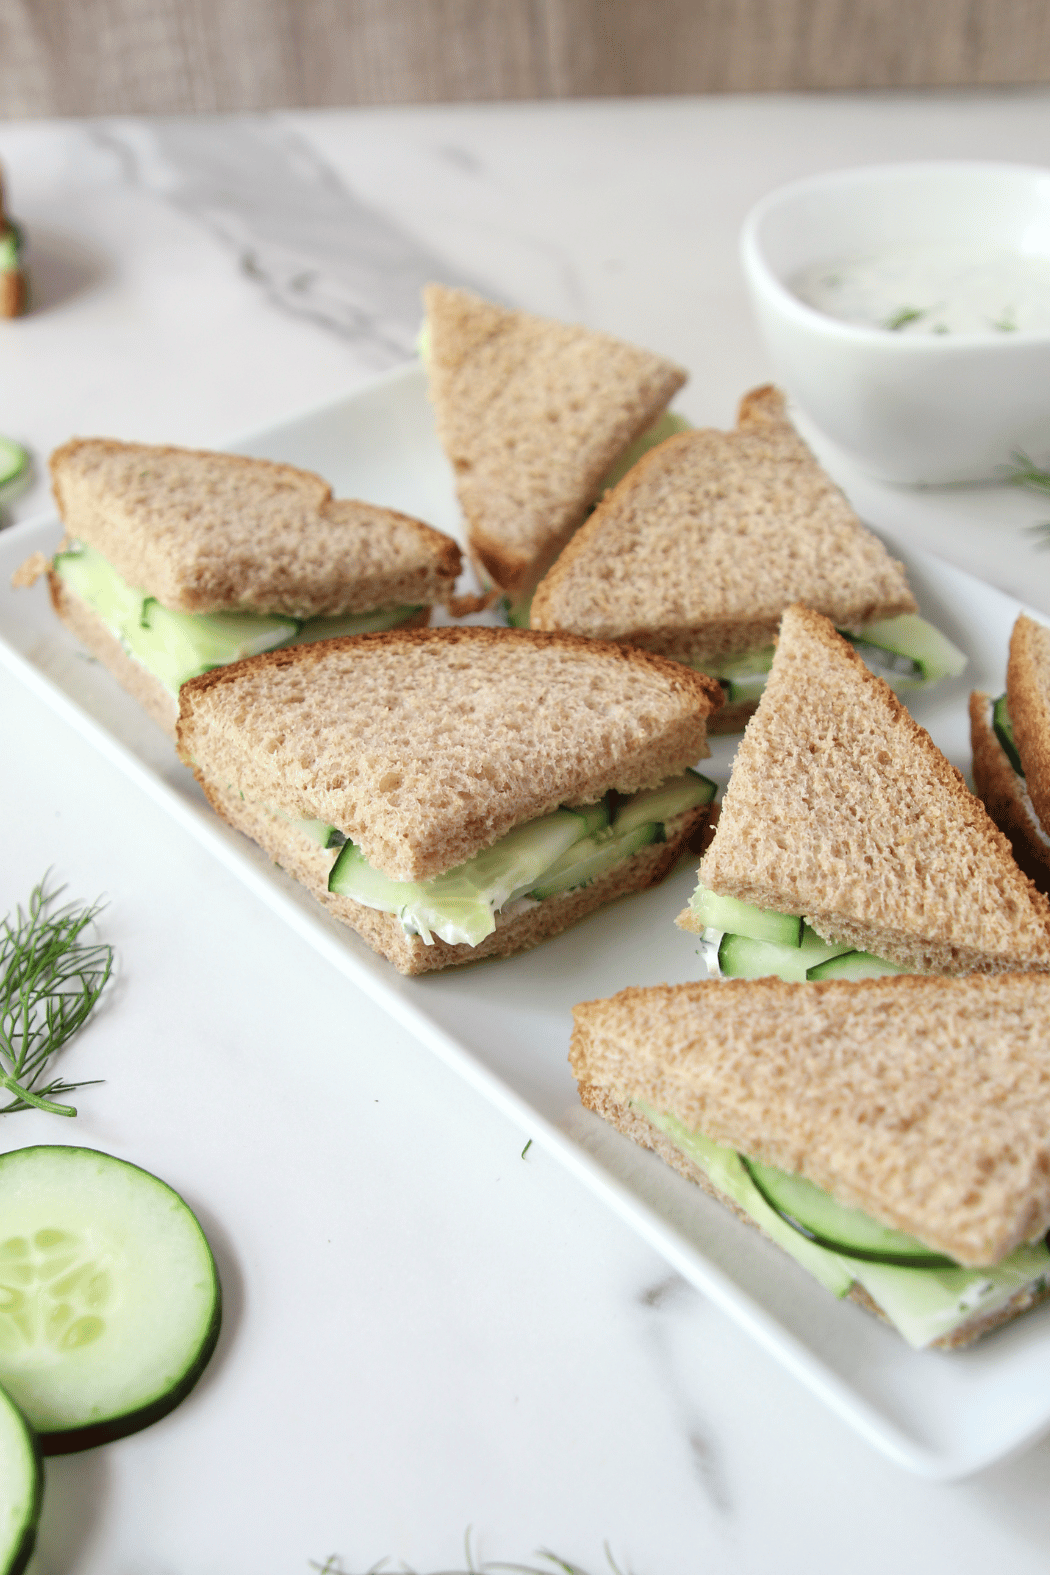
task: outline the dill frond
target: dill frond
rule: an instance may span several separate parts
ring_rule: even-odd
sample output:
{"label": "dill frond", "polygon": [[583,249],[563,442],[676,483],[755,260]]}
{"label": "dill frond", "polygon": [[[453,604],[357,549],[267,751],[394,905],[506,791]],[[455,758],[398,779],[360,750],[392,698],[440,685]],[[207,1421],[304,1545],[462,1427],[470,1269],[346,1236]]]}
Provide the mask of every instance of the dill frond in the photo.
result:
{"label": "dill frond", "polygon": [[49,1061],[87,1020],[111,975],[114,949],[108,945],[80,939],[100,911],[100,904],[54,906],[64,887],[49,892],[46,877],[32,891],[26,911],[19,907],[0,922],[0,1090],[6,1089],[16,1097],[0,1109],[0,1114],[35,1108],[71,1117],[77,1115],[75,1107],[57,1102],[55,1098],[87,1084],[54,1079],[38,1089]]}

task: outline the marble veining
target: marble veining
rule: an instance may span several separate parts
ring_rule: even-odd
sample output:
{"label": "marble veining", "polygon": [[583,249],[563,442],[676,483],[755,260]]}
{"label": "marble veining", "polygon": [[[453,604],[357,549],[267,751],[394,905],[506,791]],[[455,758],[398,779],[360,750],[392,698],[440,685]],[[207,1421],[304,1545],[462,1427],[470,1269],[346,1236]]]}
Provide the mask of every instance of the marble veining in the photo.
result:
{"label": "marble veining", "polygon": [[295,129],[276,117],[264,116],[233,120],[198,119],[106,123],[92,134],[95,142],[120,156],[127,178],[167,200],[197,222],[234,255],[241,272],[281,311],[311,322],[351,342],[364,365],[378,371],[396,365],[414,354],[421,314],[420,289],[431,280],[480,288],[469,277],[355,194]]}
{"label": "marble veining", "polygon": [[723,1518],[732,1516],[733,1503],[725,1470],[714,1430],[699,1414],[675,1368],[667,1320],[668,1314],[681,1309],[691,1318],[698,1300],[702,1299],[682,1277],[673,1273],[643,1288],[635,1298],[646,1312],[657,1316],[646,1321],[646,1336],[679,1426],[684,1432],[693,1474],[710,1506]]}

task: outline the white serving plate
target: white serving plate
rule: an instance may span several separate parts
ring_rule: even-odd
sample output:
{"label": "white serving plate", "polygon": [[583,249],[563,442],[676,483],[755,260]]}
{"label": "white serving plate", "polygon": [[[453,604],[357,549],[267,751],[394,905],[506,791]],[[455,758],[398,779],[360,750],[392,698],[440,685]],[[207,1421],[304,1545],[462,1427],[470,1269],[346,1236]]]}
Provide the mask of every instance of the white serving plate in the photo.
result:
{"label": "white serving plate", "polygon": [[[530,954],[418,979],[403,979],[245,840],[214,816],[168,740],[54,618],[41,583],[30,591],[10,589],[11,572],[33,551],[52,552],[61,532],[51,517],[16,526],[0,536],[0,661],[194,835],[301,936],[602,1197],[675,1267],[877,1448],[911,1471],[939,1480],[963,1477],[1025,1445],[1050,1427],[1050,1305],[962,1353],[912,1352],[896,1334],[851,1304],[837,1303],[786,1256],[668,1168],[580,1107],[566,1060],[573,1003],[634,985],[684,981],[701,974],[695,941],[672,923],[694,886],[694,867],[687,861],[660,887],[600,912]],[[241,451],[319,470],[337,490],[414,513],[455,534],[461,533],[451,474],[436,439],[422,374],[413,367],[384,378],[361,392],[234,444]],[[1008,637],[1021,604],[937,559],[916,553],[905,558],[921,609],[969,654],[970,670],[916,706],[916,714],[951,760],[965,771],[970,761],[965,700],[970,687],[1002,690]],[[735,746],[733,740],[717,740],[705,771],[725,783]]]}

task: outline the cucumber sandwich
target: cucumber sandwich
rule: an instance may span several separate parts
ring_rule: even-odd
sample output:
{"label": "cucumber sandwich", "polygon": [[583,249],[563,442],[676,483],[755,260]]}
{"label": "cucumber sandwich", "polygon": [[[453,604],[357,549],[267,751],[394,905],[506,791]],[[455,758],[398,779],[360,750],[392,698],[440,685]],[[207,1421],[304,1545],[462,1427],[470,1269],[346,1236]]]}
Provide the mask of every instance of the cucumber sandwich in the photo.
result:
{"label": "cucumber sandwich", "polygon": [[182,688],[177,744],[216,809],[404,973],[419,973],[531,947],[604,903],[659,881],[707,818],[715,786],[688,768],[707,752],[706,719],[722,700],[717,684],[662,658],[576,638],[514,630],[471,627],[387,632],[273,652],[190,680]]}
{"label": "cucumber sandwich", "polygon": [[575,1007],[570,1060],[583,1103],[759,1227],[834,1295],[849,1296],[889,1320],[912,1346],[960,1347],[1044,1299],[1050,1280],[1050,1255],[1044,1238],[1050,1225],[1050,977],[1007,975],[956,979],[910,977],[800,985],[769,979],[632,989]]}
{"label": "cucumber sandwich", "polygon": [[744,396],[735,432],[696,429],[671,438],[643,457],[605,497],[541,582],[532,601],[530,626],[638,645],[698,668],[720,680],[727,698],[712,731],[737,731],[756,707],[772,663],[773,643],[783,608],[798,601],[825,615],[850,638],[867,663],[904,694],[962,671],[966,658],[938,631],[919,617],[903,568],[865,527],[791,425],[781,393],[767,386]]}
{"label": "cucumber sandwich", "polygon": [[460,550],[451,539],[419,521],[368,503],[333,499],[327,482],[310,473],[260,459],[92,439],[71,441],[51,456],[52,484],[68,536],[48,565],[40,554],[21,568],[15,583],[28,584],[46,568],[54,610],[167,731],[174,734],[180,684],[203,671],[280,646],[428,621],[433,605],[449,603],[460,567]]}
{"label": "cucumber sandwich", "polygon": [[512,618],[593,506],[614,467],[631,456],[628,451],[662,416],[667,404],[686,380],[686,373],[671,361],[601,333],[498,306],[464,290],[430,284],[424,292],[425,322],[422,337],[439,438],[451,463],[466,524],[470,558],[483,584],[498,588],[510,601]]}
{"label": "cucumber sandwich", "polygon": [[970,712],[973,773],[976,790],[995,822],[1010,840],[1017,863],[1044,893],[1050,890],[1050,733],[1050,629],[1021,614],[1011,636],[1006,692],[995,699],[978,691],[970,695]]}
{"label": "cucumber sandwich", "polygon": [[820,615],[796,605],[785,612],[768,685],[739,746],[714,837],[700,864],[698,888],[678,924],[703,935],[711,970],[745,978],[774,973],[789,981],[868,977],[877,973],[992,973],[1050,970],[1050,904],[1014,863],[1008,842],[962,779],[883,681],[870,672],[852,646]]}

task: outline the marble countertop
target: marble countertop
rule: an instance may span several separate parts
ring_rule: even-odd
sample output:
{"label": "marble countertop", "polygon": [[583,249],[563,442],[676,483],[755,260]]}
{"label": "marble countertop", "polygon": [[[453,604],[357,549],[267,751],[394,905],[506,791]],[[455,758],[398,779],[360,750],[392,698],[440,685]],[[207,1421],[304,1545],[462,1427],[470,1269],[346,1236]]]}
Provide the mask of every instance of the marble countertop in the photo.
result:
{"label": "marble countertop", "polygon": [[[8,912],[50,866],[77,896],[107,895],[105,930],[122,959],[118,989],[66,1058],[66,1076],[103,1077],[120,1090],[120,1121],[103,1088],[84,1090],[75,1130],[36,1114],[6,1118],[0,1146],[74,1140],[125,1154],[184,1190],[216,1244],[228,1299],[219,1354],[192,1397],[166,1421],[113,1447],[50,1461],[36,1568],[45,1575],[201,1575],[370,1569],[459,1570],[488,1559],[535,1565],[542,1547],[587,1570],[653,1575],[729,1567],[753,1575],[920,1569],[1044,1571],[1050,1525],[1050,1442],[950,1488],[913,1479],[872,1451],[569,1176],[497,1113],[307,947],[92,747],[0,671],[5,736],[0,791],[6,826],[0,901]],[[9,205],[31,236],[35,313],[0,327],[0,431],[27,443],[39,461],[74,432],[213,446],[345,393],[412,354],[423,281],[464,282],[516,305],[597,326],[675,356],[692,374],[678,404],[694,422],[729,425],[740,393],[771,374],[750,319],[736,257],[736,231],[751,202],[778,182],[832,166],[913,157],[987,157],[1050,164],[1050,94],[1012,93],[782,97],[377,110],[186,120],[0,124]],[[891,513],[908,537],[1050,613],[1050,556],[1025,529],[1049,513],[1038,499],[1004,489],[899,494]],[[332,1213],[294,1211],[302,1135],[332,1169]],[[7,517],[26,520],[49,505],[40,473]]]}

